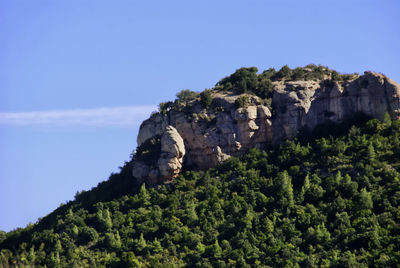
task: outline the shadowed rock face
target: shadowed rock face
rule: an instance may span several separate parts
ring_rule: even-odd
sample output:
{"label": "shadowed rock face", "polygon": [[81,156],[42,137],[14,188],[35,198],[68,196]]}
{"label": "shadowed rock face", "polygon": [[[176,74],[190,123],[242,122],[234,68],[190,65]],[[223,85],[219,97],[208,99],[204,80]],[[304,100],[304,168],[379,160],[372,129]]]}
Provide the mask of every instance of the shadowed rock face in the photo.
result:
{"label": "shadowed rock face", "polygon": [[329,81],[314,81],[274,82],[276,90],[273,95],[272,101],[273,117],[269,108],[256,96],[248,95],[250,101],[246,107],[238,108],[234,104],[236,99],[243,95],[234,95],[218,92],[213,92],[213,103],[209,109],[203,109],[198,101],[193,101],[190,115],[173,110],[164,115],[158,113],[143,122],[140,128],[137,140],[139,146],[149,139],[161,135],[161,152],[155,166],[149,166],[140,161],[133,161],[133,176],[139,180],[154,184],[170,181],[181,172],[183,165],[192,166],[201,169],[213,167],[232,156],[243,154],[252,147],[259,147],[269,143],[275,143],[295,136],[301,127],[306,127],[312,129],[317,125],[328,120],[338,123],[359,112],[375,118],[382,119],[387,111],[393,119],[400,119],[400,85],[381,74],[369,72],[354,80],[340,83]]}
{"label": "shadowed rock face", "polygon": [[346,83],[340,84],[336,82],[328,83],[323,81],[318,84],[314,82],[293,82],[295,90],[288,90],[288,85],[283,89],[279,89],[274,93],[272,105],[274,109],[275,115],[272,121],[273,137],[274,141],[294,137],[301,127],[306,126],[312,129],[317,125],[328,120],[339,123],[340,122],[356,113],[360,112],[375,118],[382,119],[387,111],[394,120],[400,118],[400,85],[396,83],[392,80],[380,74],[369,72],[364,75],[352,81]]}

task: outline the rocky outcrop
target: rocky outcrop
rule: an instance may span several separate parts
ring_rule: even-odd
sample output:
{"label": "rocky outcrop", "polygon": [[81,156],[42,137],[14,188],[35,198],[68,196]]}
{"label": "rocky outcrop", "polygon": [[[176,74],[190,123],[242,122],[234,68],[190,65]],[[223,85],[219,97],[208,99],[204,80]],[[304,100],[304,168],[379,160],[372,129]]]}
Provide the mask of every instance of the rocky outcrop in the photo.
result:
{"label": "rocky outcrop", "polygon": [[[261,99],[252,95],[234,95],[227,92],[213,92],[213,101],[210,107],[204,108],[199,100],[193,100],[181,109],[173,109],[164,114],[156,113],[142,123],[137,140],[139,147],[154,137],[160,137],[161,147],[160,152],[151,165],[137,159],[133,159],[133,174],[138,180],[154,184],[169,181],[178,175],[184,166],[189,166],[201,169],[213,167],[232,156],[240,155],[253,147],[261,147],[266,144],[279,142],[284,139],[294,137],[301,127],[313,128],[317,125],[326,121],[340,122],[354,114],[360,112],[375,118],[383,119],[385,113],[389,113],[393,119],[400,119],[400,85],[381,74],[369,72],[353,80],[339,83],[330,80],[316,81],[274,82],[275,89],[272,99],[272,110],[265,105]],[[246,104],[238,108],[234,101],[243,96],[248,98]]]}
{"label": "rocky outcrop", "polygon": [[[178,175],[182,168],[185,151],[184,141],[176,129],[172,126],[168,125],[160,132],[154,131],[155,135],[149,135],[148,139],[161,135],[160,144],[160,151],[157,160],[154,165],[146,163],[143,161],[135,161],[133,167],[133,175],[139,180],[154,184],[170,180]],[[149,128],[144,128],[146,132]]]}
{"label": "rocky outcrop", "polygon": [[249,106],[239,108],[235,107],[235,101],[239,96],[221,93],[216,93],[213,97],[213,105],[208,110],[203,108],[200,103],[194,101],[190,110],[191,114],[172,110],[165,114],[157,113],[142,123],[137,140],[138,146],[143,146],[146,141],[157,136],[161,136],[161,151],[155,165],[147,164],[135,158],[133,162],[133,175],[139,180],[153,184],[161,182],[169,181],[179,174],[183,165],[190,166],[200,169],[205,169],[223,162],[231,156],[236,155],[255,146],[259,146],[272,141],[271,118],[271,112],[266,106],[262,105],[260,99],[254,96],[249,96]]}
{"label": "rocky outcrop", "polygon": [[400,85],[381,74],[368,72],[354,80],[343,83],[329,81],[311,82],[305,82],[287,83],[286,87],[278,89],[274,94],[272,104],[274,109],[275,115],[273,119],[273,140],[277,141],[295,136],[299,129],[305,126],[312,129],[317,125],[328,120],[335,122],[341,122],[346,119],[359,112],[374,118],[383,119],[385,113],[389,113],[394,120],[400,118]]}

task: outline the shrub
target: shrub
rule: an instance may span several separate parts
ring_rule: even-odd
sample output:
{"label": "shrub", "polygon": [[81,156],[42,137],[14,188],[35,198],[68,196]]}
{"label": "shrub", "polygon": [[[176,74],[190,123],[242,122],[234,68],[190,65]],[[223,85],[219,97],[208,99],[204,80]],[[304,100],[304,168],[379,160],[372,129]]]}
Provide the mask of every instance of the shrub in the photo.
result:
{"label": "shrub", "polygon": [[238,108],[244,108],[248,106],[249,102],[249,97],[247,96],[242,96],[238,97],[235,101],[235,106]]}
{"label": "shrub", "polygon": [[170,101],[166,102],[161,102],[159,105],[159,112],[164,115],[174,107],[174,103]]}

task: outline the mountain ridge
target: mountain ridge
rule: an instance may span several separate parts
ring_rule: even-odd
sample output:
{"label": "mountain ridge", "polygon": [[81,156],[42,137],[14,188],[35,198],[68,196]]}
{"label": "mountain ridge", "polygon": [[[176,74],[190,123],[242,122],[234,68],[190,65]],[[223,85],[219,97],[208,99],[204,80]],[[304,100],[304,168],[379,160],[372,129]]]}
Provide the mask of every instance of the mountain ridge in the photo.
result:
{"label": "mountain ridge", "polygon": [[[138,181],[153,184],[168,182],[178,175],[185,165],[201,169],[214,167],[232,156],[239,156],[254,147],[263,148],[268,144],[278,143],[295,136],[299,130],[306,128],[311,130],[316,126],[327,121],[340,123],[358,113],[362,113],[369,117],[381,119],[387,114],[394,120],[400,118],[400,85],[384,75],[368,71],[361,75],[340,75],[335,71],[321,66],[310,65],[302,68],[291,69],[285,66],[277,72],[270,69],[258,75],[255,67],[237,69],[235,73],[219,81],[214,88],[199,94],[188,90],[182,91],[175,102],[164,103],[160,105],[160,112],[154,114],[141,124],[137,140],[139,150],[133,166],[133,175]],[[144,161],[143,154],[151,151],[152,161]],[[161,147],[155,150],[155,146]]]}

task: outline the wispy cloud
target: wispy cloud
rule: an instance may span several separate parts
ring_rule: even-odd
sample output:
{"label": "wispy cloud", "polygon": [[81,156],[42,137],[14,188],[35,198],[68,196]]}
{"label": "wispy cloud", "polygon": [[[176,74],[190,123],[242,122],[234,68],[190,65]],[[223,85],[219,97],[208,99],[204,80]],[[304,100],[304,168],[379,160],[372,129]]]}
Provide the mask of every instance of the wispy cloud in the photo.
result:
{"label": "wispy cloud", "polygon": [[98,126],[131,126],[139,123],[148,117],[151,113],[158,108],[154,106],[128,106],[126,107],[109,107],[89,109],[52,110],[42,111],[18,112],[0,112],[0,124],[13,125],[58,125],[62,126],[75,125]]}

